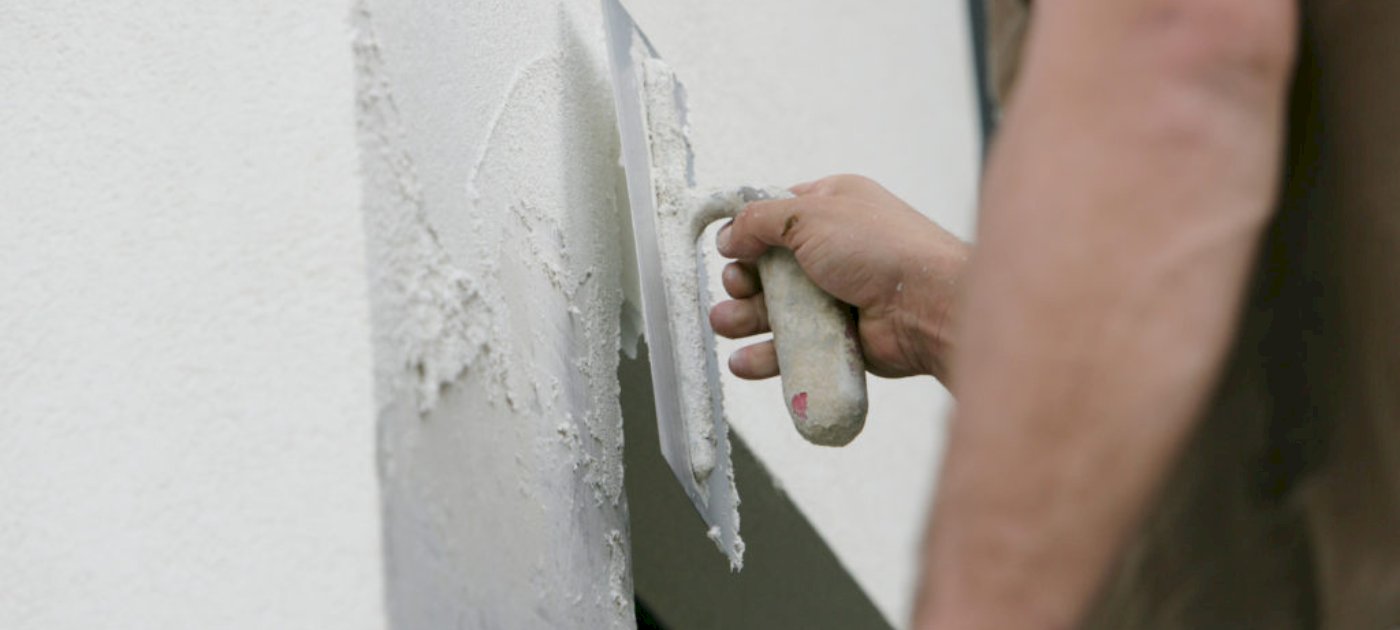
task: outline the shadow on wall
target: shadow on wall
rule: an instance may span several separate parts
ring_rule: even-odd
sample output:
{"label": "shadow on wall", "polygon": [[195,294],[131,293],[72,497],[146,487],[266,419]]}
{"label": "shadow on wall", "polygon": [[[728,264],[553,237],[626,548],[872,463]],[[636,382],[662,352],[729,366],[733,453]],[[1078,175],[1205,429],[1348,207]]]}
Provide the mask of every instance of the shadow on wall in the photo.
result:
{"label": "shadow on wall", "polygon": [[741,504],[741,533],[747,544],[743,572],[730,573],[727,561],[705,534],[705,527],[660,453],[647,356],[640,350],[637,360],[622,359],[618,369],[625,429],[625,484],[630,514],[633,578],[636,594],[657,627],[678,630],[697,628],[753,629],[784,628],[887,628],[891,627],[787,496],[773,485],[772,478],[733,431],[733,463]]}

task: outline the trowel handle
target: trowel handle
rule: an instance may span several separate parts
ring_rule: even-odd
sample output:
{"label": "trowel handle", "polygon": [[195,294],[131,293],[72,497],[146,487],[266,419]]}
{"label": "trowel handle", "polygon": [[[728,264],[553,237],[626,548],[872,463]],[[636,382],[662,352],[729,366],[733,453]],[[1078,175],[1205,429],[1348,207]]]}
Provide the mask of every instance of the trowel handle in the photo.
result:
{"label": "trowel handle", "polygon": [[803,437],[814,444],[836,446],[846,445],[862,430],[867,412],[867,396],[864,364],[850,307],[819,289],[804,273],[790,249],[772,249],[759,260],[759,272],[778,359],[785,400],[796,428]]}
{"label": "trowel handle", "polygon": [[[785,401],[797,431],[808,441],[818,445],[842,446],[854,439],[863,429],[868,406],[864,363],[851,308],[817,287],[803,271],[790,249],[773,248],[759,260],[759,272],[779,365]],[[728,194],[714,195],[711,199],[730,198],[732,203],[707,205],[713,211],[724,205],[725,214],[732,217],[748,201],[792,196],[785,191],[745,188]]]}

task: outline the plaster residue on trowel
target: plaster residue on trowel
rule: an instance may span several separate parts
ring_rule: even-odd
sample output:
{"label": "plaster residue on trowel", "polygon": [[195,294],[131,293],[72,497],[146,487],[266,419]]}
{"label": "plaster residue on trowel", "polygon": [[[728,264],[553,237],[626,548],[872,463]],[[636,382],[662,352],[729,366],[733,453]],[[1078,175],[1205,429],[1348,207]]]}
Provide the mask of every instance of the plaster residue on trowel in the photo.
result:
{"label": "plaster residue on trowel", "polygon": [[[696,239],[688,218],[697,204],[692,189],[691,166],[693,159],[683,112],[676,105],[683,105],[683,89],[669,67],[660,59],[647,57],[641,60],[649,144],[652,155],[652,181],[656,197],[658,218],[657,227],[663,265],[669,269],[695,269],[696,265],[690,254],[688,243]],[[710,408],[705,364],[676,365],[685,416],[691,467],[701,485],[715,468],[717,440],[714,422],[709,413],[699,412]],[[667,301],[671,312],[698,312],[702,307],[699,301],[700,284],[695,273],[666,277]],[[703,332],[691,317],[673,317],[670,322],[673,344],[695,344],[698,349],[703,349]],[[703,358],[705,354],[698,352],[676,352],[678,360]]]}
{"label": "plaster residue on trowel", "polygon": [[[702,226],[698,224],[700,200],[694,191],[693,158],[686,118],[684,89],[671,68],[661,59],[647,55],[636,55],[642,70],[642,85],[652,169],[651,178],[656,196],[657,226],[663,268],[690,270],[686,273],[668,275],[665,281],[668,307],[674,313],[695,313],[697,317],[671,317],[672,343],[689,345],[675,353],[692,471],[703,488],[718,465],[718,458],[731,452],[726,432],[721,443],[715,414],[723,414],[723,403],[714,356],[713,337],[705,313],[708,301],[703,259],[693,247]],[[733,570],[742,568],[744,544],[739,535],[738,494],[734,484],[732,466],[725,465],[726,482],[735,501],[730,518],[735,528],[733,549],[726,549],[719,527],[712,527],[706,534],[729,559]]]}

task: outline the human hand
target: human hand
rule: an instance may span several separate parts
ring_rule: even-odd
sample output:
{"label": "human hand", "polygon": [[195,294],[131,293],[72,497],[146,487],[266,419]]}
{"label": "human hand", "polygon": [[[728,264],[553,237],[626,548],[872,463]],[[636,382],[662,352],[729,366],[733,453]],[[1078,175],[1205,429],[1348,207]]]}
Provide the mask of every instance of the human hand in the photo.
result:
{"label": "human hand", "polygon": [[[755,261],[772,246],[792,249],[799,264],[817,286],[856,309],[858,330],[867,369],[875,375],[890,377],[930,374],[947,383],[952,311],[959,279],[971,248],[869,178],[839,174],[792,188],[796,198],[749,203],[717,236],[720,253],[739,260],[725,267],[721,278],[726,291],[733,299],[719,303],[710,310],[710,324],[717,334],[736,339],[770,331]],[[761,379],[778,375],[777,355],[771,340],[742,348],[729,357],[729,369],[740,378]]]}

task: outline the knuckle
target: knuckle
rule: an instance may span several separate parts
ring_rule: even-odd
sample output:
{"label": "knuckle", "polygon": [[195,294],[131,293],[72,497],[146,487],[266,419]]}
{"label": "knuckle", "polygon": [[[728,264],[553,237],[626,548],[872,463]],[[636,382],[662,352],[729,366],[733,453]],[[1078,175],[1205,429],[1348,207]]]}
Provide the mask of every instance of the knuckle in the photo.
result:
{"label": "knuckle", "polygon": [[709,317],[711,328],[722,335],[729,336],[733,329],[732,320],[735,318],[730,313],[731,309],[725,307],[731,302],[724,302],[710,310]]}
{"label": "knuckle", "polygon": [[747,306],[744,308],[736,310],[735,319],[735,328],[742,330],[744,334],[753,334],[758,322],[757,314],[753,308]]}
{"label": "knuckle", "polygon": [[795,211],[789,215],[784,222],[781,234],[781,238],[787,239],[797,226],[799,222],[799,213]]}
{"label": "knuckle", "polygon": [[763,210],[762,205],[757,202],[753,202],[746,205],[734,218],[731,226],[735,233],[740,233],[747,232],[756,218],[762,214]]}
{"label": "knuckle", "polygon": [[785,230],[795,228],[810,218],[819,218],[829,213],[832,209],[841,206],[841,201],[837,198],[829,196],[815,199],[801,199],[792,208],[782,227]]}
{"label": "knuckle", "polygon": [[812,194],[819,196],[830,196],[836,194],[841,190],[843,183],[842,179],[844,175],[831,175],[816,181],[812,188]]}
{"label": "knuckle", "polygon": [[842,173],[831,176],[827,178],[832,193],[847,191],[867,186],[873,182],[870,179],[861,175],[849,173]]}

